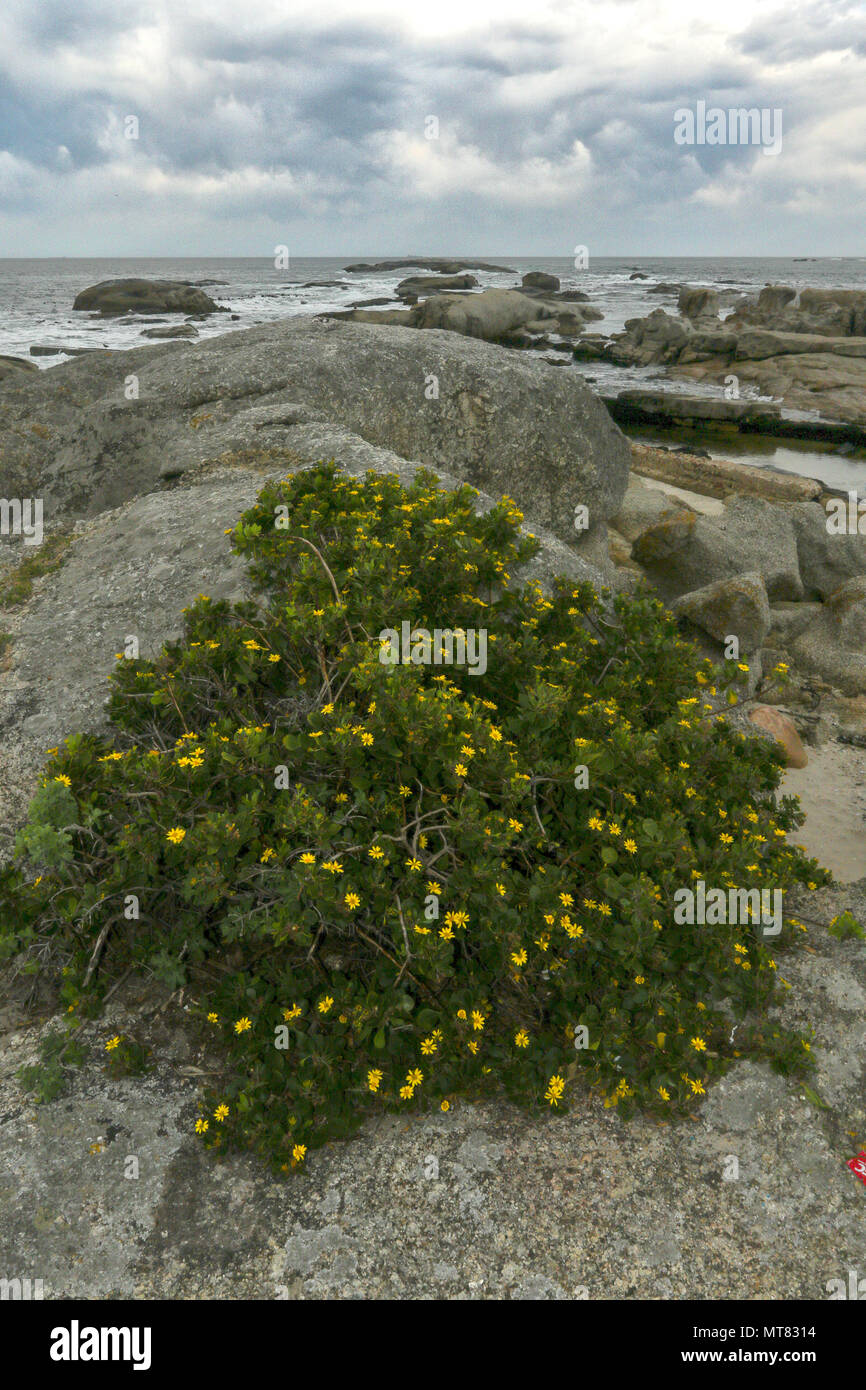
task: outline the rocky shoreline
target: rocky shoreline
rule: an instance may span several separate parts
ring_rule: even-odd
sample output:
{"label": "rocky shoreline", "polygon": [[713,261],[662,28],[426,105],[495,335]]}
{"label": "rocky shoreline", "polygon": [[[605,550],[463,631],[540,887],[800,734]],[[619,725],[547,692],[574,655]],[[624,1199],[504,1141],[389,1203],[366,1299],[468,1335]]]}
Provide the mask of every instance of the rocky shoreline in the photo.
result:
{"label": "rocky shoreline", "polygon": [[[34,581],[32,595],[0,613],[0,789],[0,856],[8,856],[48,747],[74,732],[104,726],[105,678],[127,633],[137,633],[145,656],[179,633],[182,609],[200,592],[233,599],[245,595],[245,576],[224,535],[270,477],[330,457],[348,472],[393,472],[408,481],[420,465],[480,488],[479,509],[508,492],[543,545],[530,573],[544,583],[556,572],[630,591],[647,582],[680,612],[683,627],[718,657],[726,634],[735,633],[751,670],[747,711],[759,705],[786,718],[809,755],[866,733],[866,535],[830,535],[821,496],[797,479],[767,483],[734,465],[706,469],[707,498],[695,490],[706,461],[632,447],[578,374],[553,371],[538,353],[514,352],[459,331],[297,317],[194,345],[183,341],[83,356],[45,372],[15,371],[0,384],[0,443],[6,496],[44,498],[47,534],[70,540],[55,568]],[[499,1104],[461,1105],[405,1129],[390,1120],[368,1126],[362,1141],[313,1154],[306,1184],[277,1184],[245,1157],[209,1164],[190,1131],[204,1059],[185,1040],[181,1005],[134,980],[113,998],[107,1022],[151,1037],[162,1059],[152,1077],[112,1082],[94,1066],[77,1074],[70,1098],[32,1109],[14,1079],[51,1023],[34,1023],[21,980],[11,983],[1,1010],[0,1264],[44,1271],[47,1297],[491,1297],[561,1299],[577,1296],[643,1298],[824,1297],[826,1284],[860,1259],[865,1228],[861,1195],[844,1163],[866,1131],[862,1019],[866,996],[863,944],[823,934],[784,967],[797,988],[796,1016],[816,1025],[816,1100],[767,1068],[740,1061],[688,1125],[622,1120],[588,1096],[562,1126]],[[824,924],[844,907],[866,916],[866,867],[851,882],[809,897],[810,924]],[[26,556],[20,538],[0,537],[0,584]],[[146,1182],[124,1182],[123,1155],[141,1153]],[[722,1157],[739,1153],[743,1181],[722,1182]],[[441,1155],[441,1181],[424,1179],[423,1157]],[[780,659],[794,666],[794,682],[783,687],[773,674]],[[754,736],[790,736],[767,720]]]}

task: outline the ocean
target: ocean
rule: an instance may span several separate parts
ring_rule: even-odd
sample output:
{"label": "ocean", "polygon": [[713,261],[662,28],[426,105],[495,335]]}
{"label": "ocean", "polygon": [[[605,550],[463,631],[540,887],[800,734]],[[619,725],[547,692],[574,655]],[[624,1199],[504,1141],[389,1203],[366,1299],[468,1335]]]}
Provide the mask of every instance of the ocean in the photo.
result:
{"label": "ocean", "polygon": [[[95,319],[71,307],[77,293],[89,286],[110,278],[133,277],[219,282],[202,286],[219,303],[239,316],[235,322],[223,313],[197,325],[200,340],[290,316],[349,308],[355,300],[392,296],[397,283],[412,271],[347,273],[345,264],[386,259],[380,255],[335,257],[291,257],[288,269],[276,269],[272,260],[256,258],[188,258],[0,259],[0,353],[29,358],[31,345],[130,348],[149,342],[140,335],[148,323]],[[670,308],[670,300],[648,293],[654,284],[667,281],[752,293],[769,283],[830,288],[866,288],[866,258],[808,258],[591,257],[586,268],[577,270],[573,257],[478,257],[503,266],[502,271],[473,271],[482,288],[519,286],[521,275],[536,268],[559,276],[564,288],[581,288],[604,316],[596,331],[608,333],[622,330],[627,319],[644,316],[658,306]],[[751,447],[746,441],[737,458],[821,478],[836,487],[866,489],[866,463],[808,446]],[[650,385],[652,390],[687,390],[689,394],[721,395],[722,386],[675,380],[658,367],[626,368],[595,362],[573,364],[601,394]],[[46,370],[64,357],[32,357],[37,366]],[[649,278],[630,280],[636,270]],[[701,445],[718,454],[711,440]]]}

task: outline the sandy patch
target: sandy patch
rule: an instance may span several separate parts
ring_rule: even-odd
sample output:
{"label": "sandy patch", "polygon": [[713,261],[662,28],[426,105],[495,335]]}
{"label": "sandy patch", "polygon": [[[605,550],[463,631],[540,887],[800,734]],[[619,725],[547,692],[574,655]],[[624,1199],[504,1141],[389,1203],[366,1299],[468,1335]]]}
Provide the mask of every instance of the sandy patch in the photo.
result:
{"label": "sandy patch", "polygon": [[803,846],[833,873],[840,882],[851,882],[866,876],[866,749],[832,742],[820,748],[807,747],[809,762],[805,769],[788,769],[783,777],[782,792],[799,796],[806,815],[805,824],[788,838]]}

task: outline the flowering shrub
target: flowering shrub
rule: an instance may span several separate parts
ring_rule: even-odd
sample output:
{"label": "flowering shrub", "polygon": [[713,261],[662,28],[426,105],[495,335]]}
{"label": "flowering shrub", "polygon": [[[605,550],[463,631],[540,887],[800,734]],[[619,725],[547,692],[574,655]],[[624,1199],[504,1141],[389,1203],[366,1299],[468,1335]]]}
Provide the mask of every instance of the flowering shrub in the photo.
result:
{"label": "flowering shrub", "polygon": [[[781,989],[773,953],[797,928],[789,917],[771,947],[749,924],[678,925],[673,895],[696,882],[767,890],[829,879],[785,837],[803,818],[793,798],[776,799],[781,758],[771,743],[743,738],[719,713],[721,690],[735,679],[698,658],[661,604],[647,595],[606,600],[587,585],[558,580],[549,594],[516,574],[538,549],[509,499],[479,517],[473,488],[445,491],[424,471],[406,488],[394,477],[350,478],[323,464],[268,487],[233,531],[234,549],[248,560],[256,598],[233,605],[201,597],[186,613],[185,635],[153,661],[120,659],[112,680],[112,737],[75,736],[54,753],[12,866],[0,878],[7,955],[56,943],[69,1008],[92,1008],[121,971],[134,965],[185,989],[220,1070],[195,1126],[208,1146],[250,1145],[285,1170],[378,1110],[412,1111],[502,1089],[513,1099],[563,1111],[582,1081],[626,1111],[637,1104],[669,1114],[692,1107],[735,1054],[764,1054],[785,1070],[808,1065],[808,1043],[760,1020]],[[378,634],[407,620],[415,627],[487,630],[486,673],[451,665],[386,663]]]}

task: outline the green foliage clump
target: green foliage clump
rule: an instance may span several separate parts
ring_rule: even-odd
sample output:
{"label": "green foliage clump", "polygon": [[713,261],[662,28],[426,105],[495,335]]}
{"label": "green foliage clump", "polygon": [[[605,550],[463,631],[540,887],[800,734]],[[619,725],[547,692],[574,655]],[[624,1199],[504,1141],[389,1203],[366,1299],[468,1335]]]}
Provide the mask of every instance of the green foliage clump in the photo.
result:
{"label": "green foliage clump", "polygon": [[71,540],[71,534],[57,532],[45,538],[43,542],[0,579],[0,609],[17,607],[28,601],[32,594],[35,580],[59,568]]}
{"label": "green foliage clump", "polygon": [[35,1104],[47,1103],[64,1094],[68,1088],[70,1069],[83,1065],[89,1054],[89,1050],[75,1034],[76,1028],[53,1029],[42,1039],[39,1046],[39,1061],[19,1068],[17,1076],[22,1089],[31,1094]]}
{"label": "green foliage clump", "polygon": [[[186,990],[219,1070],[196,1126],[209,1146],[251,1146],[285,1170],[378,1110],[404,1112],[503,1090],[516,1101],[564,1110],[583,1081],[626,1112],[637,1104],[668,1115],[691,1108],[737,1054],[764,1055],[785,1071],[809,1065],[806,1040],[753,1022],[781,992],[774,952],[797,931],[792,918],[770,943],[750,924],[678,922],[675,894],[696,884],[764,890],[827,882],[828,875],[785,838],[803,819],[795,799],[777,799],[781,755],[766,741],[744,739],[718,711],[739,675],[699,659],[663,606],[648,595],[610,599],[562,578],[547,592],[517,574],[539,549],[510,499],[477,516],[473,488],[446,491],[425,471],[406,487],[395,477],[350,477],[322,464],[267,487],[233,532],[234,550],[248,560],[256,598],[233,605],[201,597],[186,613],[185,635],[153,661],[121,659],[112,681],[113,738],[76,737],[55,753],[14,867],[0,877],[0,914],[18,944],[53,938],[65,952],[68,1000],[98,996],[118,972],[134,965]],[[409,628],[487,631],[487,667],[383,661],[382,631]]]}

